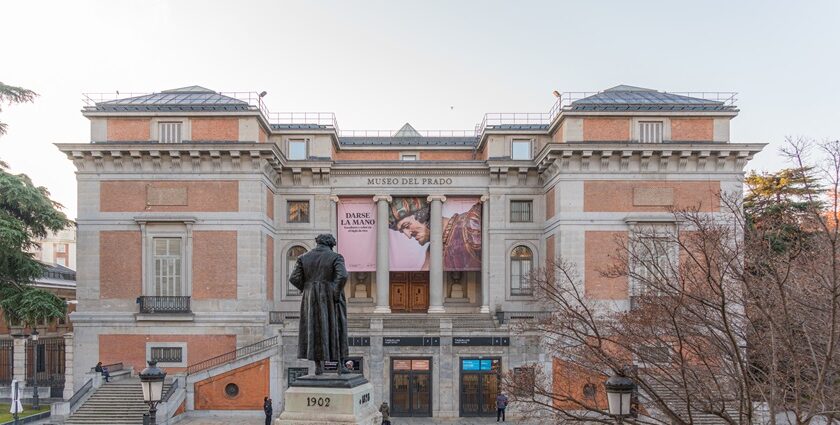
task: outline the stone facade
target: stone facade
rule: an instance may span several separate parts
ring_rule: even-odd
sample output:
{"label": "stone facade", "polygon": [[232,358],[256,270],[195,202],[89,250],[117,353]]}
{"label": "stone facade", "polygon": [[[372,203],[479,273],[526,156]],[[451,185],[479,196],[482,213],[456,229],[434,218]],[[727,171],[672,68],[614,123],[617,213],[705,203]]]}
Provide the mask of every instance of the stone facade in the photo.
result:
{"label": "stone facade", "polygon": [[[595,110],[564,101],[538,125],[486,124],[474,134],[358,137],[340,134],[332,120],[292,124],[272,121],[258,104],[249,104],[196,86],[158,94],[197,93],[235,107],[155,106],[152,97],[144,110],[113,109],[110,103],[86,107],[83,114],[91,120],[93,143],[58,145],[78,169],[79,198],[78,237],[78,310],[72,315],[76,327],[73,370],[87,370],[96,360],[127,362],[138,370],[151,342],[183,343],[181,363],[188,365],[279,334],[281,346],[271,358],[269,391],[279,413],[290,375],[312,365],[296,358],[299,296],[286,282],[296,253],[313,247],[316,234],[337,231],[337,208],[345,197],[370,199],[379,222],[376,271],[352,273],[345,291],[349,302],[351,357],[360,357],[363,372],[374,386],[374,404],[399,401],[402,379],[416,379],[429,391],[423,409],[408,414],[448,417],[477,414],[462,395],[470,392],[469,372],[474,360],[491,359],[493,374],[526,365],[540,367],[550,377],[556,360],[540,350],[540,336],[513,332],[504,314],[544,310],[529,289],[512,280],[523,265],[512,260],[513,253],[526,253],[531,270],[541,266],[556,255],[579,264],[588,297],[614,301],[618,309],[629,306],[627,282],[608,282],[597,270],[609,263],[612,242],[629,234],[632,220],[668,221],[670,207],[697,206],[711,213],[720,213],[719,193],[740,195],[744,164],[764,145],[729,143],[728,124],[738,110],[722,102],[668,109],[667,104],[655,111]],[[393,307],[388,260],[387,214],[394,197],[419,196],[431,203],[430,266],[420,275],[427,291],[428,311],[399,314]],[[473,197],[481,199],[481,270],[455,275],[442,270],[440,212],[448,198]],[[187,409],[235,409],[218,393],[223,386],[207,384],[189,394],[202,400],[187,400]],[[158,124],[179,122],[182,144],[148,143],[159,138]],[[656,143],[639,143],[642,123],[659,126]],[[306,220],[292,214],[291,201],[308,205]],[[153,303],[165,311],[143,311],[145,303]],[[165,297],[189,300],[188,308]],[[481,375],[476,382],[493,382],[494,377]],[[85,383],[76,375],[75,388]]]}

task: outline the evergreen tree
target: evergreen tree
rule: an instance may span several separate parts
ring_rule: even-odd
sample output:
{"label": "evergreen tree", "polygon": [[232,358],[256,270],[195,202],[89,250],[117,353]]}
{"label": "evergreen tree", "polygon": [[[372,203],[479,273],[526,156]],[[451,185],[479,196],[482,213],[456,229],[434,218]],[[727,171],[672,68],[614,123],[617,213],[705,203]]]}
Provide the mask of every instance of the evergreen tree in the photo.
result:
{"label": "evergreen tree", "polygon": [[[42,320],[64,317],[66,307],[62,300],[52,293],[31,287],[31,283],[43,275],[44,269],[28,250],[36,246],[35,239],[46,237],[49,231],[59,231],[71,225],[71,221],[60,211],[61,205],[50,199],[50,195],[46,188],[35,186],[29,177],[23,174],[14,175],[8,172],[8,166],[0,160],[0,306],[8,322],[21,322],[31,326]],[[16,103],[32,101],[36,94],[29,90],[0,83],[0,103]],[[0,136],[6,132],[6,125],[0,122]]]}

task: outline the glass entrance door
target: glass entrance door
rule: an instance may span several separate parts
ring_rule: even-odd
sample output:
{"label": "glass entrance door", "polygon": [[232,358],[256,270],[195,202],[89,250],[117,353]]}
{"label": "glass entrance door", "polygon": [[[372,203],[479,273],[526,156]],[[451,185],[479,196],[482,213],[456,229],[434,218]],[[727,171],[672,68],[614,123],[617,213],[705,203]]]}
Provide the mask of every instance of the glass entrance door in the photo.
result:
{"label": "glass entrance door", "polygon": [[431,393],[432,389],[430,359],[392,359],[391,366],[391,414],[398,417],[403,416],[430,417],[432,413]]}
{"label": "glass entrance door", "polygon": [[497,359],[461,359],[460,412],[460,416],[494,416],[496,412],[495,400],[499,392],[500,378],[499,374],[501,361]]}

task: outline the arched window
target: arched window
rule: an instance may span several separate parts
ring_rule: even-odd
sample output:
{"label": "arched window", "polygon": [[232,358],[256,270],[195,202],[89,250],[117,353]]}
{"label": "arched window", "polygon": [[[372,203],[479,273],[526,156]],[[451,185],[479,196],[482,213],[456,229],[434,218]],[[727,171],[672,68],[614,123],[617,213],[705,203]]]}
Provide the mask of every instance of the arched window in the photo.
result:
{"label": "arched window", "polygon": [[305,247],[297,245],[290,248],[287,253],[287,265],[286,269],[287,273],[286,277],[287,285],[287,295],[291,295],[295,296],[301,294],[300,291],[289,283],[288,284],[288,279],[291,275],[294,270],[296,263],[297,259],[302,255],[308,251]]}
{"label": "arched window", "polygon": [[511,251],[510,260],[510,273],[511,295],[532,295],[532,290],[529,279],[533,261],[533,255],[531,249],[522,245],[518,245]]}

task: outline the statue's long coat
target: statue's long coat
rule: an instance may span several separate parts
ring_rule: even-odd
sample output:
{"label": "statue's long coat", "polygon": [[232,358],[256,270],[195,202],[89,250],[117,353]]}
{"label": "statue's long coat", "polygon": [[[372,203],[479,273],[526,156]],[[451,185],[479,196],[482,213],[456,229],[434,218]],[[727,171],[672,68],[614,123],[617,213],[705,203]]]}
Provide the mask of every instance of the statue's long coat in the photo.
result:
{"label": "statue's long coat", "polygon": [[316,248],[299,257],[294,270],[289,280],[291,284],[302,292],[299,333],[298,358],[316,361],[340,361],[348,356],[348,349],[346,303],[344,288],[348,275],[346,270],[343,256],[334,252],[327,245],[318,245]]}

